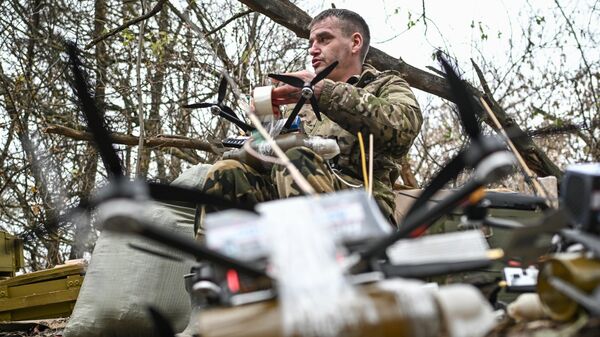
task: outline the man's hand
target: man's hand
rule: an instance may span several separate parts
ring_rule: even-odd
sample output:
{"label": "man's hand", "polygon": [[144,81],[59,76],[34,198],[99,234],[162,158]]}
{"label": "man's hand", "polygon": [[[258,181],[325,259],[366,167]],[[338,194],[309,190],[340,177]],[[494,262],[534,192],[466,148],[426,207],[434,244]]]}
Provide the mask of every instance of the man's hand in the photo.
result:
{"label": "man's hand", "polygon": [[[272,92],[272,99],[273,105],[279,106],[280,105],[291,104],[295,103],[300,99],[301,95],[301,88],[297,88],[288,84],[284,84],[284,85],[274,88]],[[293,76],[302,79],[305,83],[309,83],[315,76],[314,73],[307,70],[303,70],[298,72],[288,73],[282,74],[284,75]],[[321,81],[314,85],[313,89],[315,98],[318,100],[322,90],[323,86],[323,82]],[[272,79],[273,83],[279,83],[279,81]]]}

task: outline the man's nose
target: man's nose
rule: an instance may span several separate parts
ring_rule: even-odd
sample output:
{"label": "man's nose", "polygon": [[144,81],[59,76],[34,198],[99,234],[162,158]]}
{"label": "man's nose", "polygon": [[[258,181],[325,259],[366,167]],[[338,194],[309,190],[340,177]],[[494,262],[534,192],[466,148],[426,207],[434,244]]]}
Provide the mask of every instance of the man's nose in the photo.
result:
{"label": "man's nose", "polygon": [[314,57],[320,54],[320,49],[314,46],[316,45],[314,43],[313,45],[309,47],[309,54]]}

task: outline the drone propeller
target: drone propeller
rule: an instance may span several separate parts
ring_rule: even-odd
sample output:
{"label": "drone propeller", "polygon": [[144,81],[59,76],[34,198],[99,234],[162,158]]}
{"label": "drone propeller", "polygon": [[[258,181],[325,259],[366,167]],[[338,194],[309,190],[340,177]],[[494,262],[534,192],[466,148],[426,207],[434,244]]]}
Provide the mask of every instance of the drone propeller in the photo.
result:
{"label": "drone propeller", "polygon": [[473,97],[468,91],[466,86],[449,63],[442,55],[442,53],[438,50],[437,57],[444,69],[446,74],[446,77],[450,85],[453,97],[457,106],[461,122],[467,134],[472,141],[478,141],[482,136],[474,107],[480,104],[475,104]]}
{"label": "drone propeller", "polygon": [[104,164],[108,172],[115,178],[123,178],[121,163],[112,145],[110,134],[105,126],[101,115],[90,94],[84,73],[81,68],[82,64],[77,55],[78,52],[75,44],[70,41],[65,43],[67,53],[69,57],[73,73],[73,89],[80,102],[90,130]]}
{"label": "drone propeller", "polygon": [[205,102],[183,105],[184,108],[196,109],[197,108],[212,108],[213,114],[217,115],[233,123],[245,132],[248,132],[254,130],[252,126],[242,121],[235,113],[232,109],[224,104],[224,99],[226,94],[227,88],[227,81],[225,77],[222,77],[219,86],[218,90],[217,103],[209,103]]}
{"label": "drone propeller", "polygon": [[340,62],[335,61],[320,72],[308,83],[299,78],[293,76],[280,74],[269,74],[268,76],[274,79],[298,88],[301,88],[301,96],[295,107],[285,123],[284,128],[289,129],[303,105],[309,100],[313,110],[318,120],[322,121],[317,101],[314,95],[314,85],[329,75],[338,64]]}
{"label": "drone propeller", "polygon": [[[472,143],[479,143],[482,137],[481,130],[477,121],[474,108],[474,101],[469,94],[465,85],[451,65],[443,56],[441,52],[438,52],[437,57],[445,71],[446,77],[449,82],[454,99],[458,108],[459,116],[464,128]],[[464,151],[461,151],[434,177],[417,200],[413,204],[406,214],[407,217],[416,210],[425,205],[429,199],[447,183],[458,175],[466,166],[466,157]]]}
{"label": "drone propeller", "polygon": [[149,193],[152,198],[159,200],[167,200],[183,202],[187,202],[195,204],[207,204],[217,206],[221,209],[226,209],[233,208],[252,212],[256,212],[254,208],[256,206],[252,203],[248,203],[234,202],[217,196],[205,194],[197,190],[173,185],[169,185],[158,183],[148,182]]}

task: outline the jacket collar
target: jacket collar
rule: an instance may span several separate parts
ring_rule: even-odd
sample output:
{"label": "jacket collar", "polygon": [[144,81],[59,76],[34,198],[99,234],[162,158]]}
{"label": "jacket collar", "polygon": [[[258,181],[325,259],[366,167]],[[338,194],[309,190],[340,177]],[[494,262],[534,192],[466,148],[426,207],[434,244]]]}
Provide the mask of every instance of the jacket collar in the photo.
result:
{"label": "jacket collar", "polygon": [[350,77],[346,82],[350,84],[359,87],[363,87],[372,81],[379,73],[374,67],[370,65],[365,63],[363,66],[362,71],[360,75],[354,75]]}

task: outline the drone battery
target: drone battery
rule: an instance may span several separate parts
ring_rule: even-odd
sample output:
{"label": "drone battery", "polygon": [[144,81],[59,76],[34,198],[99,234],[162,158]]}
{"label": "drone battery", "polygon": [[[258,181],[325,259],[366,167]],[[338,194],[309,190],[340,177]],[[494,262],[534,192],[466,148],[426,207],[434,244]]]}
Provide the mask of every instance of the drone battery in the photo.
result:
{"label": "drone battery", "polygon": [[587,164],[578,164],[569,166],[565,174],[561,188],[562,205],[566,210],[569,217],[573,225],[577,228],[589,233],[600,234],[600,163],[589,163]]}

